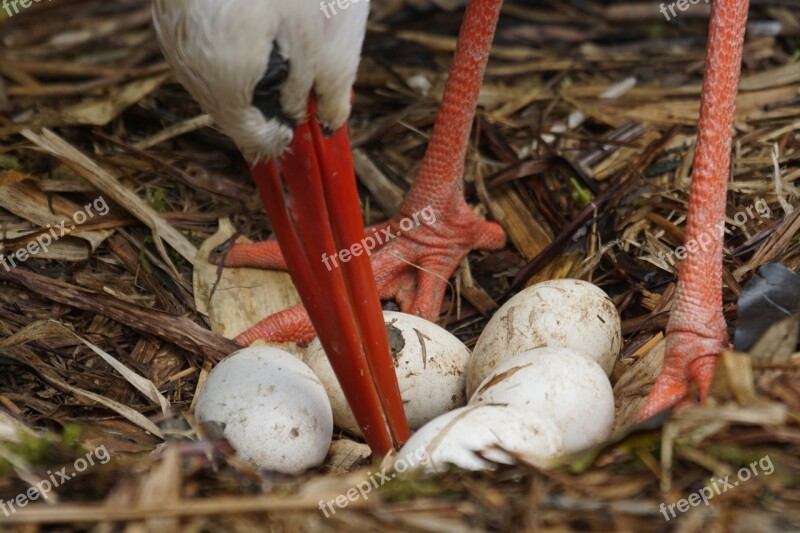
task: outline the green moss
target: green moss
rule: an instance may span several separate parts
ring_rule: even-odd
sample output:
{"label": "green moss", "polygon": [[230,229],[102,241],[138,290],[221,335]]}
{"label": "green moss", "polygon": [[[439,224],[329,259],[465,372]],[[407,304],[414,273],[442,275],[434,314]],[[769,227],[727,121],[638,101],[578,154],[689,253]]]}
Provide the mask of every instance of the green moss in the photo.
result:
{"label": "green moss", "polygon": [[154,243],[154,239],[150,236],[146,236],[142,241],[142,245],[140,250],[138,259],[140,264],[148,274],[152,274],[153,270],[152,265],[148,259],[146,253],[146,247]]}
{"label": "green moss", "polygon": [[[79,441],[82,431],[81,426],[74,424],[67,424],[60,435],[45,433],[33,433],[26,431],[19,431],[18,436],[19,441],[15,443],[6,443],[0,444],[6,456],[10,456],[30,465],[37,466],[47,466],[71,460],[84,454],[89,450]],[[13,464],[7,459],[0,456],[0,476],[13,473]]]}
{"label": "green moss", "polygon": [[36,434],[30,434],[26,432],[20,432],[20,442],[12,447],[13,453],[32,464],[40,465],[51,461],[54,451],[54,443],[50,438],[41,436]]}
{"label": "green moss", "polygon": [[584,450],[572,453],[566,456],[564,466],[567,472],[574,474],[582,474],[591,468],[600,454],[615,445],[619,453],[628,453],[631,461],[625,467],[637,472],[642,470],[644,466],[638,456],[637,451],[640,450],[658,457],[660,453],[660,436],[654,433],[645,431],[646,432],[637,432],[631,435],[619,437],[615,440],[604,442]]}
{"label": "green moss", "polygon": [[[438,485],[435,476],[425,476],[423,469],[406,473],[401,477],[393,478],[378,489],[387,500],[394,501],[407,501],[422,497],[440,497],[456,496],[456,493],[443,488]],[[391,476],[395,474],[388,474]]]}
{"label": "green moss", "polygon": [[5,476],[11,475],[13,469],[11,463],[10,463],[2,457],[0,455],[0,478],[7,477]]}
{"label": "green moss", "polygon": [[146,200],[149,206],[159,213],[165,212],[167,211],[167,207],[165,199],[165,193],[164,189],[160,188],[153,189],[146,189]]}
{"label": "green moss", "polygon": [[0,169],[7,170],[23,171],[24,168],[20,160],[15,157],[8,155],[0,154]]}
{"label": "green moss", "polygon": [[74,424],[67,424],[64,428],[62,432],[62,442],[66,447],[71,448],[76,448],[80,446],[79,438],[82,432],[81,426]]}

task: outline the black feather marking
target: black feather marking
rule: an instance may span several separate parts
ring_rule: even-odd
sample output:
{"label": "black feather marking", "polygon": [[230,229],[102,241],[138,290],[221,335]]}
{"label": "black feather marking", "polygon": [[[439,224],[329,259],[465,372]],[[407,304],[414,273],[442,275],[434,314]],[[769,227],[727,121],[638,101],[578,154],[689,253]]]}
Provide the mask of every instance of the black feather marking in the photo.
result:
{"label": "black feather marking", "polygon": [[283,111],[280,101],[280,92],[288,78],[290,66],[289,61],[282,56],[276,41],[273,46],[264,76],[259,82],[255,88],[252,100],[252,105],[260,110],[266,119],[276,119],[293,129],[297,126],[296,121],[290,117]]}

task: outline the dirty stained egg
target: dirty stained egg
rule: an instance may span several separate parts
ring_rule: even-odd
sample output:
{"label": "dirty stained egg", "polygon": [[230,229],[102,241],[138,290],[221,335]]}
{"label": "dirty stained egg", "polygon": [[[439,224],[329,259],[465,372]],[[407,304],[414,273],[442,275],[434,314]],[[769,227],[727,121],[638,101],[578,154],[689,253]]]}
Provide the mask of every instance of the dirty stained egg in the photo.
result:
{"label": "dirty stained egg", "polygon": [[468,405],[494,404],[511,406],[523,412],[524,416],[542,416],[552,421],[563,436],[565,452],[571,452],[584,449],[605,439],[610,435],[614,420],[615,407],[612,387],[603,369],[595,362],[568,349],[555,347],[545,347],[524,352],[498,365],[478,387]]}
{"label": "dirty stained egg", "polygon": [[275,348],[251,347],[237,351],[219,363],[210,373],[197,398],[195,412],[198,421],[218,423],[223,429],[223,434],[237,452],[239,456],[257,469],[292,474],[300,473],[323,462],[330,446],[333,428],[332,412],[326,392],[316,375],[301,361],[291,354]]}
{"label": "dirty stained egg", "polygon": [[457,409],[436,418],[414,433],[398,453],[394,466],[398,473],[422,467],[429,472],[440,472],[447,469],[450,464],[469,470],[492,469],[496,463],[511,464],[516,461],[508,452],[518,455],[527,462],[544,467],[548,459],[563,454],[563,440],[560,430],[546,417],[530,412],[526,413],[515,407],[500,405],[472,405]]}
{"label": "dirty stained egg", "polygon": [[[384,317],[402,399],[410,428],[414,430],[441,414],[466,404],[465,381],[465,369],[471,354],[463,343],[447,331],[433,323],[416,316],[384,310]],[[335,425],[339,428],[360,436],[361,432],[321,345],[318,339],[309,344],[304,360],[319,378],[328,394],[332,406]]]}
{"label": "dirty stained egg", "polygon": [[575,279],[560,279],[539,283],[525,289],[513,297],[497,311],[481,334],[467,368],[467,392],[470,397],[486,377],[502,362],[527,350],[547,346],[568,348],[597,362],[607,375],[611,373],[621,346],[621,326],[619,314],[614,304],[603,290],[588,282]]}

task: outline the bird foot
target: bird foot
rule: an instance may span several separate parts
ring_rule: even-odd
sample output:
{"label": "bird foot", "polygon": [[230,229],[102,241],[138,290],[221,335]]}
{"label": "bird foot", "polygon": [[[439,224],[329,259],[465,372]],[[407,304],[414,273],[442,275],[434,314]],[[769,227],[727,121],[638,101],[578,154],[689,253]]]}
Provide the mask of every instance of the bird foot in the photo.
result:
{"label": "bird foot", "polygon": [[[371,256],[372,268],[381,299],[396,299],[402,311],[435,321],[440,312],[448,280],[464,257],[472,250],[496,250],[505,246],[505,236],[499,224],[480,220],[462,199],[454,206],[438,213],[430,206],[417,210],[401,208],[401,214],[385,223],[368,228],[361,242],[320,259],[329,269],[338,268],[355,254],[367,253]],[[303,306],[299,305],[269,316],[235,339],[240,345],[248,345],[259,339],[271,342],[296,342],[302,344],[310,342],[316,335]],[[226,267],[246,267],[286,270],[286,265],[276,241],[266,241],[253,243],[234,243],[226,253],[212,254],[212,262],[219,265],[223,260]]]}
{"label": "bird foot", "polygon": [[638,418],[640,422],[662,411],[674,406],[679,410],[696,402],[692,385],[696,386],[700,402],[704,401],[709,391],[713,378],[718,356],[724,344],[722,339],[725,335],[708,337],[692,331],[672,331],[667,334],[666,349],[661,373],[657,379]]}

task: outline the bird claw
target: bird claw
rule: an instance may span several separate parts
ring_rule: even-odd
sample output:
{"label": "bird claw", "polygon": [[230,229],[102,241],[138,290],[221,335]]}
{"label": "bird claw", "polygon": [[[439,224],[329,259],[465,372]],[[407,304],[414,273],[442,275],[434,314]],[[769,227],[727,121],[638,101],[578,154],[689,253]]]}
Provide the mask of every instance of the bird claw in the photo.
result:
{"label": "bird claw", "polygon": [[696,404],[696,399],[692,392],[696,390],[699,394],[699,401],[704,401],[710,389],[718,356],[723,343],[720,339],[707,338],[692,332],[675,331],[668,333],[666,351],[661,373],[657,379],[638,418],[640,422],[664,410],[674,406],[678,410]]}
{"label": "bird claw", "polygon": [[[439,314],[449,279],[463,258],[473,249],[498,249],[505,245],[505,236],[497,224],[480,220],[465,205],[458,209],[437,227],[420,226],[408,234],[401,234],[372,251],[372,266],[381,299],[395,299],[403,312],[413,314],[434,322]],[[269,342],[293,342],[304,344],[313,340],[315,334],[305,310],[299,305],[268,317],[235,339],[240,345],[248,345],[259,339]],[[286,269],[276,241],[233,244],[224,259],[225,266]],[[397,221],[393,220],[381,226],[398,227]],[[366,230],[366,235],[371,235],[372,228]]]}

